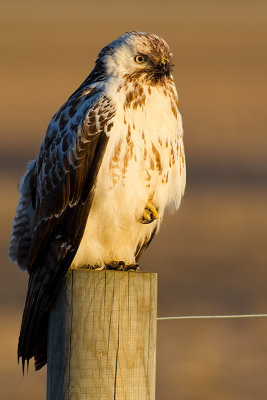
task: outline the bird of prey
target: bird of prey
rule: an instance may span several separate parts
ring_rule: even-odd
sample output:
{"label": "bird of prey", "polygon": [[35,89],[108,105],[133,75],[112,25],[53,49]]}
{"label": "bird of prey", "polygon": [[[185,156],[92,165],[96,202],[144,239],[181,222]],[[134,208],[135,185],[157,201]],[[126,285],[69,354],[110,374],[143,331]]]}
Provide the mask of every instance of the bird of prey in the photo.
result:
{"label": "bird of prey", "polygon": [[184,192],[186,177],[182,122],[178,107],[178,98],[171,70],[172,65],[172,54],[166,42],[157,35],[134,31],[125,33],[100,51],[93,70],[85,80],[53,117],[49,125],[38,155],[34,161],[30,162],[19,186],[20,196],[14,220],[9,250],[9,258],[29,273],[28,289],[18,345],[18,358],[22,360],[22,368],[34,356],[36,370],[40,369],[47,361],[46,348],[48,312],[57,291],[69,269],[84,266],[92,268],[134,268],[142,251],[148,247],[166,212],[172,213],[178,209]]}

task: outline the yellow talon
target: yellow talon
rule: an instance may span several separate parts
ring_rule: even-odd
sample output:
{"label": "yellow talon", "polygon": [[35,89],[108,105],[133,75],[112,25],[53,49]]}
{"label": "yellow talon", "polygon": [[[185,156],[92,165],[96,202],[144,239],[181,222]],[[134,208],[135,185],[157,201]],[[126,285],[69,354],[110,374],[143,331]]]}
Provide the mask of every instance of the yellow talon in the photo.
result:
{"label": "yellow talon", "polygon": [[151,216],[149,212],[145,209],[143,215],[143,219],[149,222],[151,221]]}
{"label": "yellow talon", "polygon": [[159,214],[157,210],[152,203],[153,202],[148,201],[148,203],[146,205],[145,209],[147,209],[152,213],[153,217],[153,219],[157,219],[159,218]]}
{"label": "yellow talon", "polygon": [[157,210],[154,206],[150,200],[149,200],[146,205],[144,210],[142,218],[141,217],[140,222],[144,224],[148,224],[159,218],[159,214]]}

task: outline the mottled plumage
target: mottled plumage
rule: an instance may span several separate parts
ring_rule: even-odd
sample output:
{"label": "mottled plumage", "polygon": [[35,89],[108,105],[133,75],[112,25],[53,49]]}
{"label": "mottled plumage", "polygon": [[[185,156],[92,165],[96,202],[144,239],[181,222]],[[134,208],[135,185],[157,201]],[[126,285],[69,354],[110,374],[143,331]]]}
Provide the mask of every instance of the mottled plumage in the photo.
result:
{"label": "mottled plumage", "polygon": [[[148,246],[159,226],[166,211],[173,212],[178,209],[185,188],[185,162],[182,135],[182,122],[178,107],[177,93],[171,73],[172,55],[165,41],[155,35],[137,32],[129,32],[117,39],[100,52],[94,69],[88,77],[54,116],[49,125],[38,156],[28,166],[27,171],[20,184],[20,198],[14,222],[9,252],[10,259],[29,272],[29,283],[19,342],[18,353],[24,363],[34,356],[36,369],[41,368],[46,362],[47,312],[68,269],[87,265],[101,269],[111,263],[122,261],[126,264],[135,264],[142,251]],[[147,204],[152,207],[155,218],[145,220]]]}

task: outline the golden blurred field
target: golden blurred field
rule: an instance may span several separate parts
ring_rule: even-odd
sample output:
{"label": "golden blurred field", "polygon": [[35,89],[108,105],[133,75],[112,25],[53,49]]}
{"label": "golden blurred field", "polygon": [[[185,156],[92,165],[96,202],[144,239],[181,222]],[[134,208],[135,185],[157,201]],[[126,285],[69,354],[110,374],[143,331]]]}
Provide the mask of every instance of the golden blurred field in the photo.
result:
{"label": "golden blurred field", "polygon": [[[2,262],[2,275],[0,283],[1,340],[0,355],[0,398],[9,400],[22,399],[45,399],[45,371],[36,373],[31,370],[24,378],[16,362],[16,346],[28,278],[7,260],[7,250],[12,220],[18,198],[17,184],[28,160],[35,157],[49,121],[55,112],[91,70],[98,51],[105,45],[125,31],[139,30],[157,33],[168,41],[175,55],[175,75],[184,123],[188,173],[187,191],[179,213],[166,219],[163,228],[141,260],[144,269],[159,273],[159,316],[249,313],[267,313],[267,184],[267,114],[266,110],[267,86],[267,2],[259,0],[215,1],[207,0],[155,1],[127,3],[121,1],[90,4],[86,1],[1,1],[1,80],[0,103],[1,122],[0,173],[1,194],[0,199],[0,251]],[[267,319],[249,319],[245,320],[173,321],[158,321],[157,380],[157,399],[202,400],[263,400],[267,398]]]}

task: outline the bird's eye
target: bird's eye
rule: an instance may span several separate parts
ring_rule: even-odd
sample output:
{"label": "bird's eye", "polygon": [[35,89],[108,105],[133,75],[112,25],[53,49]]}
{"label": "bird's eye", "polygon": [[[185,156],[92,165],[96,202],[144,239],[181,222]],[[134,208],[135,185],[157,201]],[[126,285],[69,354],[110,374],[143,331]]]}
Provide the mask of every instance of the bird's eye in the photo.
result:
{"label": "bird's eye", "polygon": [[146,60],[145,56],[141,55],[136,55],[138,56],[135,56],[134,60],[139,64],[144,63]]}

